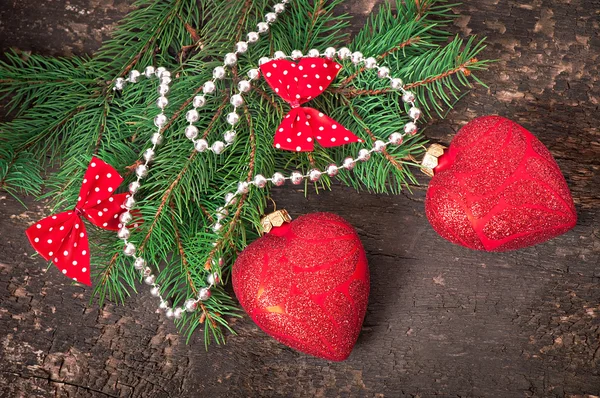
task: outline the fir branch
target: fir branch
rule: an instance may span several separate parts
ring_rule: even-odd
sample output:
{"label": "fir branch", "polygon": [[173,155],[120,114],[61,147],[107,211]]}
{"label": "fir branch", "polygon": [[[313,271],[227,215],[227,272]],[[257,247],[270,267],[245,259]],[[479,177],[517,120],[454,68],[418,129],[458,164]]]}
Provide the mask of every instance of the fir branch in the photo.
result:
{"label": "fir branch", "polygon": [[[144,79],[117,94],[110,89],[114,77],[148,65],[165,66],[174,71],[169,100],[167,125],[160,131],[166,138],[140,191],[138,205],[144,223],[132,231],[131,240],[150,264],[161,264],[157,280],[165,296],[177,306],[207,284],[206,276],[215,271],[226,282],[236,255],[256,236],[268,191],[253,188],[233,205],[220,233],[212,232],[213,216],[224,196],[240,181],[251,181],[257,172],[268,176],[277,171],[321,169],[359,151],[359,144],[327,149],[318,147],[311,154],[283,152],[272,147],[272,136],[288,106],[261,80],[253,82],[253,90],[244,96],[243,121],[236,128],[237,140],[221,155],[198,154],[182,133],[187,125],[183,116],[215,66],[222,64],[223,56],[255,26],[272,0],[219,1],[213,0],[140,0],[97,54],[91,58],[58,59],[16,55],[0,66],[1,94],[10,97],[18,116],[11,122],[0,124],[0,187],[11,192],[38,192],[42,184],[41,171],[49,164],[60,164],[60,171],[47,174],[45,196],[56,209],[71,206],[77,198],[82,171],[93,153],[122,171],[127,183],[135,178],[133,171],[155,128],[152,121],[158,110],[154,105],[156,81]],[[450,39],[446,27],[454,17],[449,4],[438,0],[400,0],[379,7],[348,47],[377,58],[416,93],[419,105],[425,112],[446,111],[472,84],[480,83],[475,74],[489,63],[478,54],[484,47],[481,40]],[[272,56],[274,50],[321,49],[350,42],[346,30],[350,17],[333,12],[342,0],[296,0],[270,29],[268,34],[240,57],[228,78],[216,82],[217,91],[208,98],[195,125],[203,132],[200,136],[214,143],[230,127],[223,118],[231,107],[228,99],[239,79],[263,56]],[[386,89],[387,82],[377,78],[375,71],[358,69],[346,61],[336,83],[311,103],[368,142],[389,137],[409,120],[400,93]],[[339,171],[338,180],[349,186],[370,191],[396,193],[417,181],[407,165],[424,150],[422,134],[405,138],[403,145],[388,147],[382,155],[374,154],[370,162],[357,164],[353,171]],[[108,232],[92,230],[94,294],[101,303],[107,298],[123,301],[141,280],[139,274],[121,253],[123,244]],[[220,284],[196,314],[185,314],[176,324],[189,337],[202,325],[206,345],[211,341],[224,343],[226,331],[233,332],[227,320],[239,315],[236,303]],[[330,181],[325,175],[314,188],[329,187]],[[225,258],[223,266],[214,259]]]}
{"label": "fir branch", "polygon": [[[171,218],[175,234],[175,241],[176,241],[184,271],[186,275],[189,286],[195,296],[197,295],[198,291],[194,283],[189,270],[189,264],[186,258],[185,253],[183,246],[181,242],[181,237],[179,232],[177,228],[177,223],[174,216],[171,213]],[[175,211],[175,207],[172,201],[171,203],[171,208]]]}

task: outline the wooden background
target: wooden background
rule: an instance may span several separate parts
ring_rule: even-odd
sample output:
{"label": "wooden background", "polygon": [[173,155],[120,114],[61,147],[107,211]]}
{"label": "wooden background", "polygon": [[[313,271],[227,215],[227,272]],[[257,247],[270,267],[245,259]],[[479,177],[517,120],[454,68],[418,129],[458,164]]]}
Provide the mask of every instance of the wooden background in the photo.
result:
{"label": "wooden background", "polygon": [[[600,197],[599,26],[600,4],[599,0],[526,0],[522,1],[466,0],[456,10],[455,32],[459,34],[477,33],[489,38],[485,57],[499,60],[483,77],[491,87],[474,89],[446,119],[432,122],[425,133],[433,140],[448,143],[455,132],[472,117],[495,113],[514,119],[536,134],[554,154],[573,193],[580,221],[574,230],[545,244],[516,252],[493,254],[471,251],[448,243],[436,235],[424,216],[423,201],[426,185],[414,189],[414,195],[371,195],[342,188],[307,197],[289,188],[277,190],[275,198],[293,214],[328,210],[340,214],[357,227],[368,254],[372,276],[372,290],[363,330],[351,357],[343,363],[331,363],[296,353],[263,334],[247,317],[233,323],[240,335],[228,337],[228,345],[206,351],[198,336],[187,346],[170,321],[155,312],[156,302],[145,288],[123,306],[88,304],[90,289],[71,285],[53,269],[46,271],[45,262],[28,257],[33,253],[22,231],[40,216],[40,206],[28,198],[29,211],[0,191],[0,395],[7,397],[256,397],[260,396],[453,397],[591,397],[600,395]],[[43,54],[62,55],[89,53],[96,48],[130,6],[132,0],[3,0],[0,4],[0,48],[14,47]],[[375,5],[373,1],[349,0],[341,10],[354,14],[354,26],[358,28]]]}

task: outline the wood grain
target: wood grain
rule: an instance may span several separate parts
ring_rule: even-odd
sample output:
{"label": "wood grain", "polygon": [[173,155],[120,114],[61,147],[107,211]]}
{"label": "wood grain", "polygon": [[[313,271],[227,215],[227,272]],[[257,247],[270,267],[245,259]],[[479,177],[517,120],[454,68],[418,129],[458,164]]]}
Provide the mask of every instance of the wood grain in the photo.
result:
{"label": "wood grain", "polygon": [[[600,4],[597,0],[527,1],[467,0],[456,9],[455,33],[476,33],[489,38],[485,57],[499,60],[482,76],[490,88],[476,87],[444,120],[433,120],[425,134],[434,141],[448,143],[454,133],[472,117],[497,113],[519,122],[544,142],[556,158],[573,193],[580,221],[574,230],[547,243],[515,252],[491,254],[471,251],[440,239],[427,223],[422,205],[427,179],[410,194],[395,196],[362,194],[339,186],[315,196],[289,188],[275,190],[277,204],[295,215],[316,211],[330,211],[341,215],[357,228],[369,257],[372,287],[368,310],[361,336],[349,360],[334,364],[293,352],[262,333],[247,317],[233,322],[239,334],[228,338],[228,345],[206,351],[198,336],[187,345],[170,321],[155,312],[155,301],[142,286],[140,295],[128,299],[125,306],[89,304],[90,289],[69,285],[63,277],[31,255],[23,230],[41,215],[41,205],[27,198],[28,210],[4,194],[0,206],[0,395],[10,397],[260,397],[340,396],[365,397],[590,397],[600,395],[600,157],[598,65],[600,52],[599,23]],[[0,3],[0,48],[14,47],[46,54],[67,54],[91,51],[104,37],[104,26],[111,26],[127,9],[129,1],[97,0],[48,1],[13,0]],[[346,2],[341,9],[354,15],[353,29],[360,27],[376,2],[356,0]],[[72,24],[85,24],[89,28],[57,34]]]}

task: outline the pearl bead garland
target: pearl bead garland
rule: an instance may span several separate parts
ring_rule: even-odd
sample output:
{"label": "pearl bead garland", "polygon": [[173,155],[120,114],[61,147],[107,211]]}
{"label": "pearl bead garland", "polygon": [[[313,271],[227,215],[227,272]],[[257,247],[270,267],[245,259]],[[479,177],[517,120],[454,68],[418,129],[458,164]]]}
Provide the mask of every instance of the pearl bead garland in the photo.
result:
{"label": "pearl bead garland", "polygon": [[[391,88],[402,92],[402,101],[410,105],[408,115],[413,120],[404,126],[404,133],[392,133],[387,142],[376,140],[370,149],[364,148],[360,149],[356,158],[350,157],[345,158],[341,165],[330,164],[324,170],[312,169],[306,174],[296,171],[292,172],[288,178],[276,171],[270,179],[256,173],[252,181],[239,181],[236,192],[226,194],[224,206],[217,209],[216,220],[212,227],[215,232],[219,232],[223,226],[221,221],[229,215],[228,207],[236,204],[238,196],[247,194],[253,186],[263,189],[270,183],[276,186],[283,186],[288,179],[297,186],[307,179],[312,182],[318,182],[324,173],[333,178],[341,169],[352,170],[357,162],[365,162],[371,159],[371,153],[382,153],[388,145],[401,145],[405,136],[417,134],[416,122],[421,115],[420,109],[415,106],[415,94],[405,90],[401,79],[391,77],[389,68],[377,65],[377,60],[372,57],[365,58],[361,52],[351,52],[346,46],[338,50],[330,46],[321,54],[318,50],[312,49],[304,56],[300,50],[294,50],[289,57],[281,51],[275,51],[273,59],[287,59],[298,60],[304,57],[316,57],[323,56],[329,59],[337,57],[341,60],[349,60],[356,66],[362,65],[367,69],[376,69],[378,77],[389,79]],[[197,310],[199,302],[208,300],[211,296],[211,288],[219,282],[219,274],[213,273],[206,278],[207,286],[199,289],[195,298],[186,299],[182,307],[171,307],[170,302],[161,296],[160,285],[156,283],[156,277],[143,258],[137,255],[137,249],[134,244],[128,241],[131,232],[127,225],[134,219],[130,211],[136,204],[134,196],[141,186],[140,182],[149,172],[149,164],[154,158],[156,149],[163,141],[162,131],[167,122],[167,118],[163,111],[169,104],[166,96],[169,92],[171,80],[171,73],[162,67],[147,66],[142,74],[135,70],[131,71],[127,79],[120,77],[115,80],[113,90],[122,91],[127,83],[136,83],[142,75],[149,79],[155,77],[159,79],[157,106],[162,112],[153,119],[158,131],[151,136],[152,147],[145,150],[143,154],[144,162],[136,167],[137,179],[129,185],[130,196],[126,199],[124,206],[127,210],[120,215],[121,225],[116,235],[124,242],[123,254],[134,257],[134,268],[139,271],[145,283],[151,286],[150,294],[160,299],[159,309],[164,310],[167,318],[180,319],[184,312],[193,312]],[[265,20],[257,25],[257,32],[248,32],[247,42],[239,41],[235,46],[235,52],[225,54],[223,66],[214,67],[213,78],[202,85],[203,95],[196,95],[192,101],[193,108],[186,113],[186,119],[189,123],[185,130],[185,136],[193,142],[195,150],[199,152],[211,151],[216,154],[222,153],[226,148],[234,143],[237,134],[234,128],[239,121],[238,108],[244,104],[243,94],[250,90],[252,81],[260,76],[258,69],[251,69],[248,73],[249,80],[240,80],[237,87],[238,92],[231,96],[230,102],[234,110],[227,114],[226,120],[233,128],[224,133],[224,142],[216,141],[211,145],[203,138],[197,139],[199,129],[192,124],[200,119],[199,111],[206,103],[206,95],[214,93],[216,89],[215,82],[226,77],[226,68],[236,66],[239,54],[244,54],[248,49],[248,44],[256,43],[262,34],[268,32],[270,26],[284,10],[289,0],[283,0],[273,7],[274,12],[266,13]],[[272,60],[264,56],[257,62],[261,65]],[[222,258],[215,262],[222,266]]]}
{"label": "pearl bead garland", "polygon": [[[197,310],[198,302],[208,300],[211,296],[211,288],[219,282],[219,276],[215,272],[207,276],[207,286],[199,289],[196,297],[185,300],[183,307],[172,308],[169,302],[161,294],[160,285],[156,283],[156,277],[143,258],[137,255],[137,248],[133,243],[128,241],[131,232],[127,225],[134,219],[130,211],[136,204],[134,196],[141,186],[140,181],[147,176],[149,169],[148,165],[153,160],[157,148],[163,141],[162,130],[167,122],[167,117],[163,112],[169,103],[166,96],[170,91],[171,73],[163,67],[156,68],[152,66],[147,66],[142,74],[136,70],[131,71],[127,79],[120,77],[115,79],[113,90],[120,91],[124,89],[127,83],[136,83],[142,75],[149,79],[156,77],[159,81],[158,91],[159,95],[156,105],[162,112],[154,118],[154,123],[158,130],[152,135],[151,140],[152,147],[145,150],[143,156],[145,162],[137,166],[135,171],[137,179],[129,185],[129,195],[124,204],[126,211],[119,216],[120,223],[117,235],[124,243],[123,253],[127,256],[135,257],[134,268],[139,271],[145,283],[151,286],[150,294],[160,299],[159,309],[164,310],[167,318],[181,319],[184,311],[193,312]],[[258,42],[259,34],[251,31],[248,35],[248,42],[238,42],[235,47],[235,53],[228,53],[224,58],[224,66],[219,66],[213,69],[213,80],[205,82],[202,86],[203,95],[195,96],[192,102],[193,108],[186,113],[186,119],[189,123],[185,130],[186,137],[193,141],[195,149],[200,152],[209,150],[217,154],[221,153],[236,140],[236,130],[229,130],[224,135],[225,143],[216,140],[211,146],[205,139],[195,140],[198,134],[198,129],[192,124],[200,119],[198,109],[203,107],[206,103],[205,95],[214,93],[216,89],[215,82],[226,77],[226,67],[236,66],[238,60],[237,54],[245,53],[248,49],[248,43]],[[234,126],[239,120],[239,115],[235,112],[237,107],[243,105],[242,93],[250,91],[250,82],[246,80],[241,80],[238,85],[239,94],[232,96],[231,103],[234,107],[234,111],[228,114],[227,121]],[[257,29],[259,33],[266,33],[269,28],[268,24],[275,22],[278,14],[282,13],[289,0],[283,0],[274,6],[274,11],[267,14],[265,18],[267,22],[258,23]],[[258,70],[254,69],[247,74],[250,80],[258,79],[259,74]],[[220,213],[223,219],[228,213],[227,209],[223,208]],[[248,184],[241,183],[242,190],[247,192]],[[235,199],[230,197],[227,204],[235,203]],[[218,260],[217,265],[222,266],[222,259]]]}

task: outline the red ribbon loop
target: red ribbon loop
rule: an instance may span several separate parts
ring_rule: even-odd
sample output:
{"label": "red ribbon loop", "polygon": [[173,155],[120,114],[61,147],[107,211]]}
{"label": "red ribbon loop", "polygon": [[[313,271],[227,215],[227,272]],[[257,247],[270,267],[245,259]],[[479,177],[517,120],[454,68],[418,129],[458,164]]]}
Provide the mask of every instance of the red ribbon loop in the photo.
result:
{"label": "red ribbon loop", "polygon": [[330,147],[363,141],[339,123],[313,108],[299,106],[322,94],[336,77],[342,66],[332,60],[309,57],[303,59],[298,63],[286,60],[274,60],[260,66],[262,74],[269,85],[280,97],[290,104],[291,109],[279,126],[275,135],[273,144],[276,148],[293,151],[313,151],[315,141],[324,147]]}
{"label": "red ribbon loop", "polygon": [[86,230],[81,216],[85,217],[93,224],[103,229],[110,230],[116,230],[120,227],[119,220],[119,214],[123,211],[122,204],[129,193],[113,194],[123,180],[114,168],[103,161],[94,157],[90,162],[84,177],[76,207],[73,211],[62,212],[45,218],[39,221],[26,230],[26,234],[35,250],[46,260],[51,260],[62,273],[74,280],[91,286],[89,244]]}

